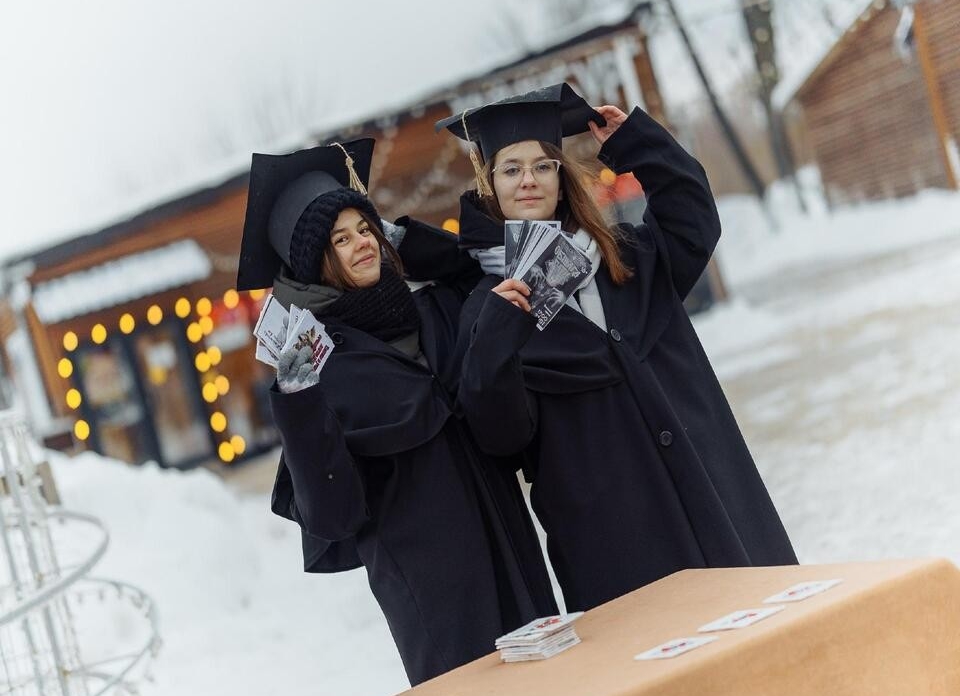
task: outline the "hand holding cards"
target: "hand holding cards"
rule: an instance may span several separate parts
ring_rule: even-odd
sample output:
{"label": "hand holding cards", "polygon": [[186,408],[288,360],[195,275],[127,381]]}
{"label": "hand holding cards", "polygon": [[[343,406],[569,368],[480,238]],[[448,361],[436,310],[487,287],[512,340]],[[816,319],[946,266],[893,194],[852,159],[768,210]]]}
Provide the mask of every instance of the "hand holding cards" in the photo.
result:
{"label": "hand holding cards", "polygon": [[505,225],[505,278],[521,279],[531,291],[528,299],[532,313],[537,318],[537,328],[542,331],[590,273],[591,267],[589,259],[563,235],[558,221],[506,220]]}
{"label": "hand holding cards", "polygon": [[317,320],[310,311],[291,306],[289,313],[271,294],[265,302],[254,330],[257,341],[256,357],[263,362],[276,368],[283,353],[309,347],[313,372],[319,374],[333,350],[334,343],[325,330],[324,325]]}

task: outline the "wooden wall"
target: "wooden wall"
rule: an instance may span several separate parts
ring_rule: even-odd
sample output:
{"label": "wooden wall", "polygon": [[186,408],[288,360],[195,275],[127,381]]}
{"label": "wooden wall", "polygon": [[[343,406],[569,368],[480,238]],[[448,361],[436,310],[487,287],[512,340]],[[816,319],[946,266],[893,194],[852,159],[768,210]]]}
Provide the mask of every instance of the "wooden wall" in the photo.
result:
{"label": "wooden wall", "polygon": [[[929,187],[948,187],[948,180],[919,60],[904,61],[893,49],[893,38],[900,14],[889,2],[880,9],[873,6],[854,24],[795,97],[802,105],[810,139],[831,205],[853,201],[904,196]],[[941,89],[949,96],[953,136],[960,137],[960,4],[955,0],[926,0],[921,3],[926,15]]]}

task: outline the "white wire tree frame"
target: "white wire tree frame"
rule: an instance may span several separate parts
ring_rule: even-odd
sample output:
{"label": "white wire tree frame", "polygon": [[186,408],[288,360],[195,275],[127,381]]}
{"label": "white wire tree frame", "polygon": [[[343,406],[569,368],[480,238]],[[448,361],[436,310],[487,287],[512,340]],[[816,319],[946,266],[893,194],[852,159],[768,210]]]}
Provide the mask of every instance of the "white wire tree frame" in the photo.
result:
{"label": "white wire tree frame", "polygon": [[[90,577],[89,572],[105,553],[110,536],[98,518],[60,508],[53,481],[44,463],[40,463],[23,419],[13,411],[1,411],[0,416],[0,696],[99,696],[103,694],[136,694],[139,681],[149,677],[148,666],[160,647],[157,615],[152,599],[137,587],[121,582]],[[133,647],[116,650],[105,637],[101,617],[122,611],[126,626],[132,614],[137,628]],[[96,637],[100,650],[87,650],[86,636]]]}

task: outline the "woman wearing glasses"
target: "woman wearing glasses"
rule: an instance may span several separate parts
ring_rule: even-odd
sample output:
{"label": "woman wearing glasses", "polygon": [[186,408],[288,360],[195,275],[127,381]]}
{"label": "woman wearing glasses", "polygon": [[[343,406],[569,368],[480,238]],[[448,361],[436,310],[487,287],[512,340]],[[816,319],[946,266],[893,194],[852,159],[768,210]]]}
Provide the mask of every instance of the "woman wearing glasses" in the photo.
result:
{"label": "woman wearing glasses", "polygon": [[[546,532],[549,555],[569,610],[586,610],[683,568],[791,564],[797,562],[792,547],[682,303],[708,261],[721,233],[716,207],[702,167],[658,124],[638,107],[629,116],[611,105],[592,109],[565,83],[487,105],[438,123],[460,137],[478,143],[486,165],[478,172],[478,187],[461,198],[460,239],[488,274],[466,302],[461,315],[461,349],[464,355],[459,401],[482,448],[494,455],[524,453],[532,504]],[[572,243],[590,259],[590,273],[542,332],[529,312],[531,289],[518,280],[504,279],[504,221],[511,219],[558,221]],[[600,146],[599,159],[617,173],[632,172],[645,189],[647,210],[641,223],[608,226],[586,187],[583,170],[563,153],[561,137],[589,130]]]}

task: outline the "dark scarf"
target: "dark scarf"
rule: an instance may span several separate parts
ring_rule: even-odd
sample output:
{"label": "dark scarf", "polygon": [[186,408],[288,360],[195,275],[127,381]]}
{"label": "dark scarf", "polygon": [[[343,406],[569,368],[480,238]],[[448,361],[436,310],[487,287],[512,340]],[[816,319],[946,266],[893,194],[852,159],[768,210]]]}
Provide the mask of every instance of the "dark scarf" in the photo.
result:
{"label": "dark scarf", "polygon": [[346,291],[324,309],[324,314],[337,319],[351,327],[365,332],[385,342],[389,342],[419,331],[420,323],[420,316],[409,288],[402,278],[387,264],[381,267],[380,281],[371,287],[352,289]]}

